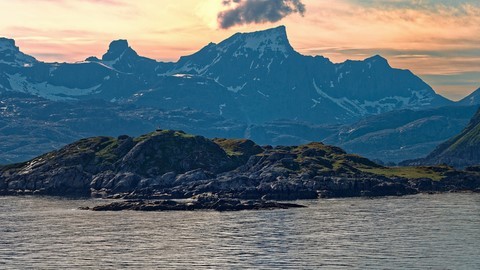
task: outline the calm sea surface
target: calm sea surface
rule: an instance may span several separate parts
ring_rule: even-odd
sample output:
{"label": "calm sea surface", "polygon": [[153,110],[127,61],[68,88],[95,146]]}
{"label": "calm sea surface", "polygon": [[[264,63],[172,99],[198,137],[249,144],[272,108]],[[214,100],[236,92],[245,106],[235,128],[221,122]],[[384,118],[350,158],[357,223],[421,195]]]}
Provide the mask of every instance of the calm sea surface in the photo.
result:
{"label": "calm sea surface", "polygon": [[347,199],[300,201],[309,208],[266,211],[249,211],[222,213],[206,211],[190,212],[96,212],[76,210],[79,206],[91,206],[105,202],[97,200],[74,200],[34,197],[0,197],[0,269],[129,269],[235,269],[239,268],[272,269],[480,269],[480,194],[441,194],[372,199]]}

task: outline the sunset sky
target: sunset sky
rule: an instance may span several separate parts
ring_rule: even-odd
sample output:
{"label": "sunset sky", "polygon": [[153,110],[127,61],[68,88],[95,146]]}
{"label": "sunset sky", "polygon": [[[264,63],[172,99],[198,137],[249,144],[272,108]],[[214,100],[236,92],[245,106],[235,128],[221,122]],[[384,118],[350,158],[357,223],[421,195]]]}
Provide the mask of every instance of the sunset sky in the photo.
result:
{"label": "sunset sky", "polygon": [[286,26],[290,42],[298,52],[308,55],[322,55],[335,62],[341,62],[347,59],[363,59],[376,54],[386,57],[392,66],[411,70],[431,85],[437,92],[455,100],[461,98],[480,87],[480,1],[476,0],[334,0],[289,0],[293,3],[304,4],[305,12],[293,12],[282,19],[274,22],[261,21],[241,25],[235,24],[226,30],[221,28],[218,19],[219,12],[235,8],[251,0],[134,0],[0,0],[0,36],[14,38],[21,50],[43,61],[80,61],[89,56],[101,56],[106,50],[110,41],[121,38],[128,39],[131,46],[141,55],[160,60],[175,61],[182,55],[191,54],[210,42],[219,42],[236,32],[247,32],[282,25]]}

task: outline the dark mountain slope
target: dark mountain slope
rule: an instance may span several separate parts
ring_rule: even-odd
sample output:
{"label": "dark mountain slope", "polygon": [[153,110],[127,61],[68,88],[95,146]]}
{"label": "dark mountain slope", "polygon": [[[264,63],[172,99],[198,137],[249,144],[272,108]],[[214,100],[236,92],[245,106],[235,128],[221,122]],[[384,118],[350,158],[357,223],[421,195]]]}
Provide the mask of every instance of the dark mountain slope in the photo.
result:
{"label": "dark mountain slope", "polygon": [[440,145],[425,158],[413,161],[406,161],[405,164],[440,164],[444,163],[456,167],[463,167],[480,164],[480,110],[478,110],[467,126],[461,133]]}
{"label": "dark mountain slope", "polygon": [[0,164],[4,164],[28,160],[34,157],[61,147],[82,138],[100,134],[106,136],[118,136],[124,134],[137,136],[160,127],[167,127],[204,135],[210,137],[243,137],[246,125],[211,114],[183,107],[175,110],[165,110],[149,107],[141,107],[133,105],[112,103],[101,100],[73,101],[53,101],[26,94],[8,91],[0,94]]}
{"label": "dark mountain slope", "polygon": [[434,109],[420,110],[399,110],[365,118],[354,124],[342,126],[339,132],[325,139],[324,142],[340,146],[350,152],[359,154],[375,160],[381,160],[385,162],[393,162],[397,163],[411,157],[418,157],[425,156],[441,143],[459,133],[468,123],[477,110],[477,106],[459,107],[443,107]]}
{"label": "dark mountain slope", "polygon": [[472,105],[479,105],[480,103],[480,88],[479,88],[473,92],[469,95],[461,100],[457,102],[457,104],[465,106]]}

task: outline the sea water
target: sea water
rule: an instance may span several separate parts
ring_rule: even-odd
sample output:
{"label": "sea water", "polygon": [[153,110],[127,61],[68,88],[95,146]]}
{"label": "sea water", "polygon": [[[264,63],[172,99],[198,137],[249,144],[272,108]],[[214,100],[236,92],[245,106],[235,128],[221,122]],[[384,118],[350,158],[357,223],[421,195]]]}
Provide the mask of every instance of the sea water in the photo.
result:
{"label": "sea water", "polygon": [[79,206],[93,206],[107,202],[97,199],[79,200],[44,197],[0,197],[0,269],[213,269],[249,268],[254,269],[480,269],[480,194],[464,193],[390,197],[371,199],[358,198],[300,201],[296,202],[309,206],[302,209],[226,212],[202,211],[186,212],[98,212],[78,210]]}

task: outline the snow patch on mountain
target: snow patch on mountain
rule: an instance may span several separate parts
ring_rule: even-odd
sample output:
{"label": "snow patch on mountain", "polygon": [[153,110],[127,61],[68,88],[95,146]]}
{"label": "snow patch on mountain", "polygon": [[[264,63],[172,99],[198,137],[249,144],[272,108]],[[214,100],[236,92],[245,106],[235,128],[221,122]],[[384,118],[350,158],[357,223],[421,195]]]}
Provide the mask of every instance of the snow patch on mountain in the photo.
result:
{"label": "snow patch on mountain", "polygon": [[[248,84],[246,83],[245,83],[241,86],[237,86],[233,87],[231,86],[227,87],[227,91],[228,90],[232,92],[236,93],[244,89],[244,87]],[[217,80],[216,81],[218,84]]]}
{"label": "snow patch on mountain", "polygon": [[172,77],[182,78],[186,79],[190,79],[194,77],[190,74],[176,73],[178,74],[173,74]]}
{"label": "snow patch on mountain", "polygon": [[314,103],[311,107],[312,109],[316,107],[317,107],[317,105],[321,104],[321,101],[320,100],[312,99],[311,99],[313,102]]}
{"label": "snow patch on mountain", "polygon": [[[317,84],[314,78],[313,80],[313,87],[320,96],[322,98],[329,100],[353,115],[358,115],[363,116],[371,114],[377,114],[401,108],[405,108],[418,109],[424,106],[430,105],[433,98],[427,90],[412,91],[412,96],[408,97],[398,96],[391,96],[372,101],[366,100],[361,101],[353,99],[349,99],[345,97],[339,98],[332,97],[323,91]],[[312,108],[316,107],[321,101],[312,99],[315,103]]]}
{"label": "snow patch on mountain", "polygon": [[258,93],[264,97],[267,98],[271,97],[270,96],[258,90],[257,89],[257,93]]}
{"label": "snow patch on mountain", "polygon": [[95,86],[90,88],[83,89],[75,88],[71,88],[49,84],[47,82],[37,83],[28,82],[26,78],[17,73],[12,75],[8,74],[7,76],[12,90],[26,93],[31,94],[51,100],[57,101],[66,100],[74,100],[81,96],[83,96],[96,93],[100,85]]}
{"label": "snow patch on mountain", "polygon": [[[351,101],[344,97],[342,98],[335,98],[330,96],[323,91],[322,90],[316,83],[315,79],[313,79],[313,86],[316,91],[320,96],[322,98],[329,100],[346,111],[353,115],[355,115],[358,113],[351,109]],[[320,103],[321,101],[317,102]]]}
{"label": "snow patch on mountain", "polygon": [[286,34],[285,27],[281,26],[276,28],[265,31],[261,31],[245,34],[244,34],[243,48],[252,50],[256,51],[260,53],[259,58],[263,56],[266,51],[271,51],[281,53],[284,57],[288,57],[291,47],[288,42]]}
{"label": "snow patch on mountain", "polygon": [[223,115],[223,109],[228,105],[224,104],[220,104],[219,107],[219,115]]}

